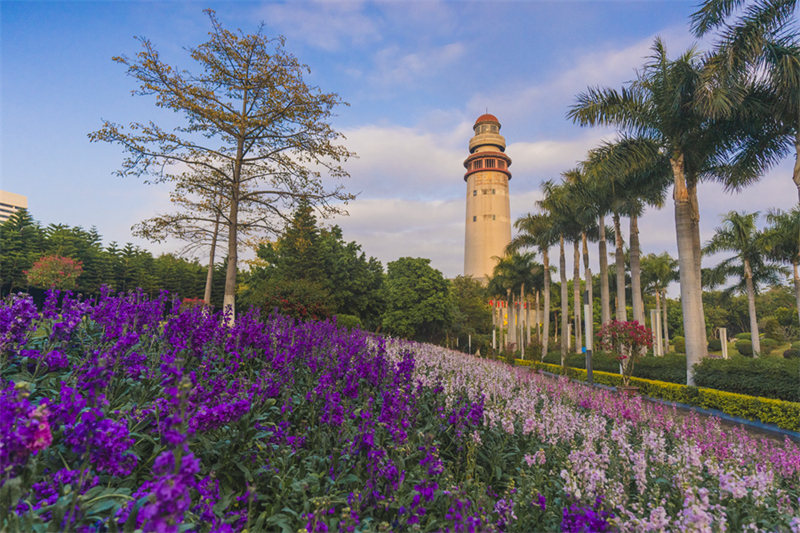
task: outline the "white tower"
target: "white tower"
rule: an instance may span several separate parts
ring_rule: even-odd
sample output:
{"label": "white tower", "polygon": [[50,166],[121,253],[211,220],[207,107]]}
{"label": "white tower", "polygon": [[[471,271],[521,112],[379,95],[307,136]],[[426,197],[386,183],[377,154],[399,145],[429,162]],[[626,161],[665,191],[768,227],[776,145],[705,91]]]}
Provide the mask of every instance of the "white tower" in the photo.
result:
{"label": "white tower", "polygon": [[500,124],[497,118],[490,114],[485,114],[477,118],[473,128],[475,133],[469,143],[470,156],[463,162],[467,171],[463,178],[467,182],[466,205],[464,274],[486,282],[491,275],[499,257],[503,257],[506,247],[511,239],[511,231],[509,189],[511,159],[504,153],[506,145],[504,137],[499,134]]}

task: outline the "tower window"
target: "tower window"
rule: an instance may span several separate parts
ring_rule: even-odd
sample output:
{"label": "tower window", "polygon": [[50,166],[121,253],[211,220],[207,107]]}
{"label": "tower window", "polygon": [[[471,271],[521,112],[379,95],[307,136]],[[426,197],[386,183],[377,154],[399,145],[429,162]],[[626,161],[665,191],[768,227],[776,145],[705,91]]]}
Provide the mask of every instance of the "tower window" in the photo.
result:
{"label": "tower window", "polygon": [[492,219],[493,221],[496,220],[496,215],[492,215]]}
{"label": "tower window", "polygon": [[487,159],[486,162],[486,168],[494,168],[495,166],[495,160],[493,159]]}
{"label": "tower window", "polygon": [[473,222],[476,222],[477,220],[477,216],[473,216]]}
{"label": "tower window", "polygon": [[473,190],[473,196],[477,196],[477,190]]}
{"label": "tower window", "polygon": [[492,189],[492,193],[493,195],[496,194],[496,190],[494,189]]}
{"label": "tower window", "polygon": [[482,169],[483,167],[483,162],[480,160],[476,160],[473,164],[474,169]]}
{"label": "tower window", "polygon": [[505,168],[505,161],[503,160],[499,160],[498,163],[498,168]]}

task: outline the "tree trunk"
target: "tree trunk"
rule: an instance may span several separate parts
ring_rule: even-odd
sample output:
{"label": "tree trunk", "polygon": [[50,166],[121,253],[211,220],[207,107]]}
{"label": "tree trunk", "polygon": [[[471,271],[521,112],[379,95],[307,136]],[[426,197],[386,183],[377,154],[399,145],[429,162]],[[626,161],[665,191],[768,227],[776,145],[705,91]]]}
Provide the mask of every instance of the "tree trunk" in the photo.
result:
{"label": "tree trunk", "polygon": [[[800,203],[800,127],[797,131],[795,141],[796,154],[796,158],[793,171],[793,180],[797,188],[798,192],[798,203]],[[800,304],[799,307],[799,313],[800,311]]]}
{"label": "tree trunk", "polygon": [[[700,311],[704,318],[702,298],[702,247],[700,238],[699,223],[699,207],[696,184],[696,178],[686,185],[687,186],[692,212],[691,216],[695,266],[696,272],[696,290],[700,297],[699,301]],[[707,333],[704,320],[702,331],[702,342],[704,353],[707,354]]]}
{"label": "tree trunk", "polygon": [[687,367],[687,385],[694,386],[694,365],[700,362],[706,355],[706,347],[704,343],[705,331],[705,322],[703,314],[701,294],[698,290],[700,284],[697,278],[698,273],[696,268],[692,214],[692,208],[686,183],[683,158],[682,154],[677,157],[673,157],[670,161],[674,177],[674,189],[673,193],[680,279],[681,304],[683,313]]}
{"label": "tree trunk", "polygon": [[663,345],[665,354],[669,352],[669,338],[668,327],[667,308],[667,304],[666,289],[662,289],[662,304],[663,308],[662,319],[663,324],[662,329],[664,341]]}
{"label": "tree trunk", "polygon": [[620,220],[619,214],[615,212],[613,216],[615,231],[615,248],[616,288],[616,320],[622,322],[627,321],[625,290],[625,268],[623,247]]}
{"label": "tree trunk", "polygon": [[800,271],[798,266],[799,260],[795,259],[792,264],[793,264],[794,284],[795,290],[796,304],[798,312],[798,319],[800,322]]}
{"label": "tree trunk", "polygon": [[575,353],[581,353],[581,348],[582,344],[581,339],[582,334],[581,319],[582,298],[580,290],[581,286],[580,267],[580,242],[578,237],[573,242],[574,251],[573,256],[574,265],[573,274],[573,315],[575,344],[574,349]]}
{"label": "tree trunk", "polygon": [[655,290],[655,315],[654,313],[655,322],[651,323],[651,327],[656,337],[654,345],[656,355],[662,356],[664,355],[663,340],[659,325],[661,316],[661,300],[660,296],[661,292],[657,287]]}
{"label": "tree trunk", "polygon": [[227,323],[232,324],[235,318],[235,300],[237,273],[237,243],[238,237],[237,233],[238,225],[238,190],[235,190],[232,196],[229,217],[230,222],[228,234],[228,255],[227,259],[225,288],[223,300],[223,312],[227,314]]}
{"label": "tree trunk", "polygon": [[641,285],[640,252],[638,222],[638,217],[634,215],[630,217],[630,264],[631,278],[633,319],[643,325],[645,324],[645,313]]}
{"label": "tree trunk", "polygon": [[760,342],[755,303],[755,291],[752,276],[752,270],[748,259],[744,258],[744,264],[745,282],[748,301],[748,309],[750,321],[751,340],[754,357],[759,357],[761,354]]}
{"label": "tree trunk", "polygon": [[542,353],[541,360],[544,361],[544,359],[547,354],[549,343],[550,311],[550,286],[551,282],[550,278],[549,259],[549,254],[547,249],[543,249],[542,254],[544,273],[543,300],[543,313],[542,320],[543,324],[542,329]]}
{"label": "tree trunk", "polygon": [[[589,260],[588,240],[585,231],[582,234],[582,245],[585,273],[585,287],[588,297],[589,312],[593,314],[593,283],[591,270]],[[590,337],[593,333],[591,330],[584,333],[586,337]],[[593,315],[588,322],[591,326],[593,323]]]}
{"label": "tree trunk", "polygon": [[211,296],[213,279],[213,273],[216,251],[216,247],[219,229],[219,224],[220,214],[217,210],[209,257],[209,262],[206,283],[204,293],[204,302],[206,305],[210,305]]}
{"label": "tree trunk", "polygon": [[564,241],[563,235],[559,235],[560,255],[559,264],[561,288],[560,286],[561,302],[561,357],[561,363],[562,369],[566,364],[566,360],[568,349],[568,324],[569,320],[568,309],[568,295]]}
{"label": "tree trunk", "polygon": [[611,320],[609,287],[608,272],[608,262],[606,236],[604,222],[604,216],[599,216],[599,234],[598,249],[599,257],[600,279],[601,311],[601,323],[604,324]]}

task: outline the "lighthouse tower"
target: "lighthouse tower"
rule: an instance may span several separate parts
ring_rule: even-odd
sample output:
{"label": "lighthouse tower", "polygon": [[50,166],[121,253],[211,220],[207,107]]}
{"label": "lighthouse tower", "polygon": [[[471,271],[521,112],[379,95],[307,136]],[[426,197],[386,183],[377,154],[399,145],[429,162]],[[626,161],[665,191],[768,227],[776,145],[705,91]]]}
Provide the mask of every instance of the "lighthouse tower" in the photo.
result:
{"label": "lighthouse tower", "polygon": [[470,154],[463,163],[467,171],[463,177],[467,184],[466,200],[464,274],[485,282],[491,276],[498,257],[502,257],[511,239],[509,189],[511,159],[504,153],[506,145],[504,137],[499,134],[500,124],[497,118],[490,114],[484,114],[477,119],[473,127],[475,135],[470,139],[469,148]]}

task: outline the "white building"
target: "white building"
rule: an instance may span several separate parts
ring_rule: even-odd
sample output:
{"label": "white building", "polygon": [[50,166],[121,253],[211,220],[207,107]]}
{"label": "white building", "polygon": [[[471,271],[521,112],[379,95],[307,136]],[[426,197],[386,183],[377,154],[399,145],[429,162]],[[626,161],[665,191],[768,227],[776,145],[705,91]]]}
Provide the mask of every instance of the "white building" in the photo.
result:
{"label": "white building", "polygon": [[0,190],[0,223],[2,223],[9,219],[12,214],[17,211],[28,208],[28,201],[26,196],[10,192]]}

